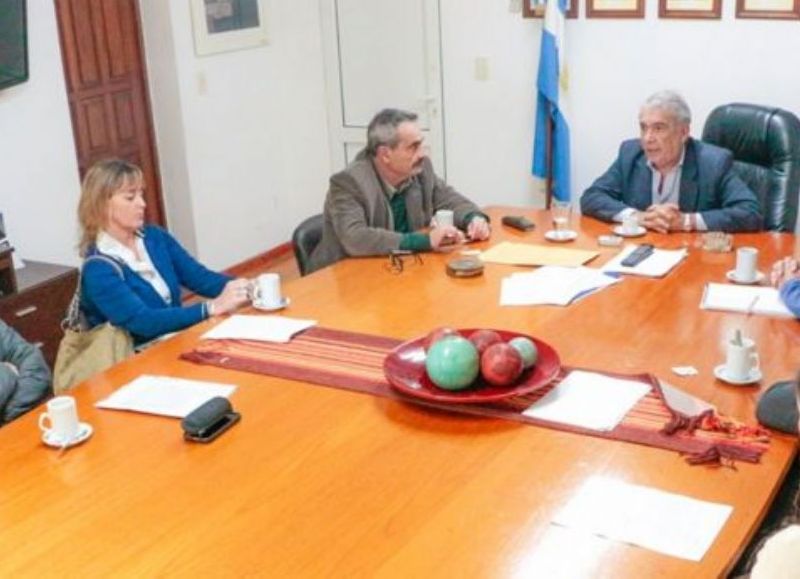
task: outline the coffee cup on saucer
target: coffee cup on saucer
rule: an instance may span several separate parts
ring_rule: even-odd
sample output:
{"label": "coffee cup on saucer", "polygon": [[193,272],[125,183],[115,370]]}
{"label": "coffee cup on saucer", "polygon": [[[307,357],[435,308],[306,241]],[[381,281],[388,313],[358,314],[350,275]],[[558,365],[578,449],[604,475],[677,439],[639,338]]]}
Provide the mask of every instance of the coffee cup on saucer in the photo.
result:
{"label": "coffee cup on saucer", "polygon": [[254,307],[267,310],[283,308],[286,304],[286,301],[281,292],[280,274],[276,273],[264,273],[257,277],[253,286],[252,295],[252,302]]}
{"label": "coffee cup on saucer", "polygon": [[435,212],[434,218],[435,222],[435,226],[439,227],[443,227],[447,226],[454,227],[454,212],[451,210],[441,209]]}
{"label": "coffee cup on saucer", "polygon": [[756,281],[758,276],[757,264],[758,256],[758,249],[753,247],[740,247],[736,253],[736,265],[733,274],[734,279],[741,283],[751,283]]}
{"label": "coffee cup on saucer", "polygon": [[638,234],[640,225],[639,224],[638,217],[636,212],[631,212],[623,218],[622,223],[621,230],[623,234],[628,235],[633,235]]}
{"label": "coffee cup on saucer", "polygon": [[735,384],[746,384],[758,381],[762,376],[759,365],[759,356],[756,349],[754,340],[742,337],[738,332],[734,337],[726,342],[725,352],[726,356],[725,363],[715,368],[715,375],[724,381]]}
{"label": "coffee cup on saucer", "polygon": [[56,396],[46,404],[46,411],[39,416],[39,427],[43,433],[43,441],[50,446],[65,448],[83,441],[91,434],[92,430],[88,424],[79,422],[75,399],[71,396]]}

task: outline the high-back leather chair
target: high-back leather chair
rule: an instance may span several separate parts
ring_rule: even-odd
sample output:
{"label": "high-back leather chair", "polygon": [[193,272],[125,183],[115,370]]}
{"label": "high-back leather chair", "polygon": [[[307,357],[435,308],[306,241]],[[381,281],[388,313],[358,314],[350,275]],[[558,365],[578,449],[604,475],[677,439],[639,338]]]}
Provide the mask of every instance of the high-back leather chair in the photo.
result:
{"label": "high-back leather chair", "polygon": [[318,214],[306,219],[297,226],[293,233],[292,238],[295,254],[301,276],[305,276],[308,271],[310,258],[313,251],[319,243],[322,236],[324,220],[322,214]]}
{"label": "high-back leather chair", "polygon": [[795,228],[800,190],[800,120],[792,113],[778,108],[749,104],[733,103],[719,106],[713,110],[707,119],[703,129],[702,140],[730,150],[734,157],[734,165],[740,177],[757,194],[765,219],[765,230],[793,232]]}

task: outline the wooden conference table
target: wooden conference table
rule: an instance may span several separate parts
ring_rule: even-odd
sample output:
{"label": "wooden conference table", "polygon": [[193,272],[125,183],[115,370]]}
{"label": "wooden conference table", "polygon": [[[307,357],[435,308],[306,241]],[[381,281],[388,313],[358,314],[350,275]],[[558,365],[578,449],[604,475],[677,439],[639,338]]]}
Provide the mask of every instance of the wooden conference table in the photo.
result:
{"label": "wooden conference table", "polygon": [[[192,348],[212,321],[190,329],[76,388],[80,417],[94,426],[93,438],[61,455],[41,444],[36,411],[0,430],[0,576],[292,576],[491,577],[552,576],[554,568],[569,577],[714,577],[728,572],[755,530],[795,455],[795,438],[776,434],[760,465],[737,463],[736,469],[689,466],[678,453],[500,420],[444,413],[374,396],[179,361],[177,355]],[[568,307],[498,307],[500,279],[519,268],[489,264],[482,278],[456,279],[445,276],[446,256],[429,254],[396,276],[385,269],[386,258],[350,260],[283,286],[292,301],[285,315],[316,319],[323,326],[407,339],[421,335],[438,325],[505,328],[535,335],[555,346],[565,364],[623,372],[648,371],[716,405],[721,412],[752,422],[757,396],[772,382],[794,375],[800,355],[800,328],[795,321],[703,311],[698,308],[705,281],[723,281],[735,254],[713,254],[691,247],[688,259],[663,280],[632,278]],[[587,477],[596,474],[733,506],[733,513],[701,563],[694,563],[625,544],[567,535],[549,522]],[[97,409],[92,404],[143,372],[237,384],[231,403],[244,415],[241,423],[210,445],[184,443],[177,419]],[[757,386],[735,387],[714,380],[711,369],[722,360],[721,339],[736,326],[757,340],[765,379]],[[493,243],[506,239],[544,243],[548,213],[492,207]],[[759,246],[762,270],[776,258],[797,251],[791,234],[736,235],[734,243]],[[597,248],[596,235],[609,231],[606,224],[582,218],[575,247]],[[499,225],[499,216],[509,212],[526,214],[539,222],[536,231],[522,234]],[[662,248],[694,244],[696,234],[644,237]],[[694,365],[700,375],[681,379],[670,372],[673,365]],[[593,266],[607,261],[615,250],[602,249]]]}

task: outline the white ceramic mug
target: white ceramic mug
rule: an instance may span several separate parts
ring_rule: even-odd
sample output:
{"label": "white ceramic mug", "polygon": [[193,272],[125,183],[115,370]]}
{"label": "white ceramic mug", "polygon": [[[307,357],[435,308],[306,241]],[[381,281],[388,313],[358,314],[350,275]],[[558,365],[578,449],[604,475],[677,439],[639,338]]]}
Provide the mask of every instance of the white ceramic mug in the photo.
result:
{"label": "white ceramic mug", "polygon": [[441,209],[435,212],[434,218],[437,226],[443,227],[446,226],[454,226],[454,212],[451,210]]}
{"label": "white ceramic mug", "polygon": [[[71,441],[77,436],[79,429],[79,424],[75,399],[70,396],[57,396],[50,400],[46,405],[47,411],[39,416],[39,427],[44,433],[53,438],[65,443]],[[49,427],[45,426],[45,422],[49,422]]]}
{"label": "white ceramic mug", "polygon": [[738,280],[744,282],[754,281],[757,275],[757,269],[758,249],[753,247],[740,247],[736,253],[736,262],[735,275]]}
{"label": "white ceramic mug", "polygon": [[277,273],[266,273],[258,276],[254,284],[252,300],[255,304],[265,307],[276,307],[281,305],[282,301],[282,297],[280,283],[280,275]]}
{"label": "white ceramic mug", "polygon": [[755,347],[755,342],[751,339],[742,337],[740,345],[734,340],[728,340],[726,348],[726,352],[725,375],[732,380],[744,382],[750,379],[753,371],[759,369],[759,357]]}
{"label": "white ceramic mug", "polygon": [[623,218],[622,225],[622,231],[626,234],[637,234],[639,226],[638,217],[636,212],[632,212]]}

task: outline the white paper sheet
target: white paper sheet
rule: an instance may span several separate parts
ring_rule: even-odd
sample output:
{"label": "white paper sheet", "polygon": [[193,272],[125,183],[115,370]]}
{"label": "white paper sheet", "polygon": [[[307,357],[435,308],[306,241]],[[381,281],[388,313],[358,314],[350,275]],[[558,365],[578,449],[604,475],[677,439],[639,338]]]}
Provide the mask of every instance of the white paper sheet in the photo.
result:
{"label": "white paper sheet", "polygon": [[202,339],[238,339],[288,343],[293,335],[317,324],[316,320],[305,320],[279,316],[247,315],[233,315],[202,335]]}
{"label": "white paper sheet", "polygon": [[555,515],[553,522],[570,528],[577,529],[614,540],[630,543],[673,556],[694,561],[700,561],[717,536],[733,510],[729,505],[708,502],[648,487],[627,483],[603,476],[591,476],[562,510]]}
{"label": "white paper sheet", "polygon": [[728,284],[710,283],[706,285],[700,305],[701,309],[739,312],[780,317],[794,317],[781,300],[777,289],[769,287],[753,286],[743,286]]}
{"label": "white paper sheet", "polygon": [[667,403],[670,407],[690,417],[696,416],[709,409],[717,410],[712,404],[693,396],[682,390],[668,383],[663,380],[659,380],[661,388]]}
{"label": "white paper sheet", "polygon": [[668,273],[684,259],[686,258],[687,253],[685,249],[671,250],[655,249],[651,255],[635,267],[626,267],[620,263],[631,253],[636,249],[637,245],[627,245],[611,260],[600,269],[605,272],[612,272],[650,277],[663,277]]}
{"label": "white paper sheet", "polygon": [[170,377],[149,375],[142,375],[116,391],[107,398],[96,403],[97,408],[126,410],[182,418],[211,398],[219,396],[228,397],[235,390],[235,386],[223,384]]}
{"label": "white paper sheet", "polygon": [[601,431],[610,431],[618,424],[629,410],[644,396],[651,390],[650,385],[637,381],[613,378],[597,373],[576,370],[569,373],[565,379],[538,401],[523,412],[526,416]]}
{"label": "white paper sheet", "polygon": [[502,280],[501,287],[500,305],[507,306],[534,305],[557,305],[566,306],[578,298],[613,284],[618,283],[621,279],[606,274],[597,269],[580,267],[543,266],[531,272],[517,272]]}

